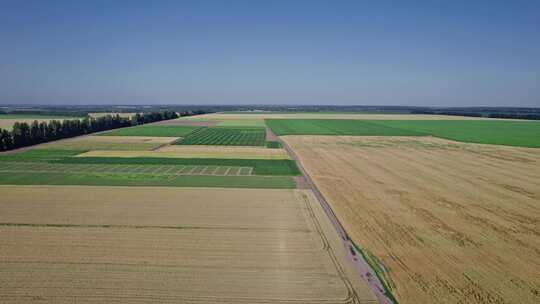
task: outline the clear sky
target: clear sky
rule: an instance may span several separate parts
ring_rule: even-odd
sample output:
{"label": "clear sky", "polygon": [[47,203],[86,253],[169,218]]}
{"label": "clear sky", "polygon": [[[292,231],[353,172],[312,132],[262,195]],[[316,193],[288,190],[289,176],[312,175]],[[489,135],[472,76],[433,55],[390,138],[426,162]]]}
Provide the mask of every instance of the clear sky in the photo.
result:
{"label": "clear sky", "polygon": [[499,0],[479,1],[439,0],[421,1],[277,1],[265,0],[235,1],[130,1],[110,0],[104,1],[0,0],[0,103],[53,104],[329,104],[465,106],[469,105],[518,106],[540,106],[540,1]]}

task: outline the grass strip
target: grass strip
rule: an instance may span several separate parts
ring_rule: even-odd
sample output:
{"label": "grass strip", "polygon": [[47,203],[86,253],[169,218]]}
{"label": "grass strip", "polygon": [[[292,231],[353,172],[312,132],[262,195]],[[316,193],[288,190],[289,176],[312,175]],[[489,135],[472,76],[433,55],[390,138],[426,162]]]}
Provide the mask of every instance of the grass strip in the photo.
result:
{"label": "grass strip", "polygon": [[59,160],[68,157],[74,156],[89,151],[87,150],[75,150],[53,149],[32,149],[17,153],[9,154],[0,154],[0,161],[23,162],[49,162]]}
{"label": "grass strip", "polygon": [[0,173],[0,184],[13,185],[80,185],[103,186],[156,186],[179,187],[208,187],[231,188],[259,188],[282,189],[292,189],[296,187],[294,179],[290,177],[282,176],[215,176],[209,175],[187,176],[177,176],[173,178],[169,176],[143,174],[126,175],[97,173],[46,173],[10,172],[8,173]]}
{"label": "grass strip", "polygon": [[296,176],[301,174],[294,160],[281,159],[279,160],[253,159],[229,159],[197,158],[160,158],[154,157],[140,158],[136,157],[132,158],[112,157],[68,157],[53,161],[57,163],[84,164],[115,164],[130,165],[134,164],[147,165],[182,165],[205,166],[220,166],[243,167],[254,167],[253,174],[258,175],[283,176]]}

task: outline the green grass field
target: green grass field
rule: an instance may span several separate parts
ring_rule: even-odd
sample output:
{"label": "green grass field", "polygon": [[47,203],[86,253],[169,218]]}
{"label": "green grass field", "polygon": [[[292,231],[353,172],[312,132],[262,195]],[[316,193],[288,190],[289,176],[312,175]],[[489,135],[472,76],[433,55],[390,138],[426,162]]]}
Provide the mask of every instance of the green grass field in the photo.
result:
{"label": "green grass field", "polygon": [[148,125],[144,125],[126,128],[122,128],[97,134],[97,135],[116,136],[143,136],[166,137],[183,137],[187,135],[200,128],[201,127],[195,126],[181,126],[159,125],[154,125],[150,124]]}
{"label": "green grass field", "polygon": [[177,176],[173,178],[161,175],[124,174],[72,173],[30,173],[24,172],[16,173],[10,172],[8,173],[0,173],[0,184],[19,185],[84,185],[107,186],[157,186],[180,187],[223,187],[246,188],[277,188],[290,189],[296,187],[295,181],[290,177],[280,176],[206,176],[202,175],[196,176]]}
{"label": "green grass field", "polygon": [[0,162],[4,161],[9,162],[49,162],[54,161],[68,157],[74,156],[81,153],[87,152],[87,150],[75,150],[53,149],[32,149],[21,152],[10,154],[0,154]]}
{"label": "green grass field", "polygon": [[276,135],[342,135],[365,136],[425,136],[429,135],[446,139],[464,142],[529,147],[540,147],[540,122],[530,121],[484,120],[353,120],[301,119],[267,119],[266,123]]}
{"label": "green grass field", "polygon": [[267,124],[277,136],[286,135],[361,135],[366,136],[377,135],[400,136],[415,136],[424,135],[424,133],[403,129],[389,127],[377,124],[374,124],[369,121],[364,120],[326,119],[266,119]]}
{"label": "green grass field", "polygon": [[247,127],[239,128],[217,127],[211,127],[198,130],[190,134],[176,143],[182,145],[218,145],[241,146],[266,146],[266,133],[264,128],[256,127],[251,128]]}
{"label": "green grass field", "polygon": [[197,158],[140,158],[136,157],[132,158],[112,157],[69,157],[55,160],[54,163],[75,164],[99,164],[122,165],[182,165],[205,166],[221,166],[244,167],[253,167],[253,174],[258,175],[281,176],[295,176],[300,174],[300,173],[295,161],[286,159],[280,160],[252,159],[219,159]]}

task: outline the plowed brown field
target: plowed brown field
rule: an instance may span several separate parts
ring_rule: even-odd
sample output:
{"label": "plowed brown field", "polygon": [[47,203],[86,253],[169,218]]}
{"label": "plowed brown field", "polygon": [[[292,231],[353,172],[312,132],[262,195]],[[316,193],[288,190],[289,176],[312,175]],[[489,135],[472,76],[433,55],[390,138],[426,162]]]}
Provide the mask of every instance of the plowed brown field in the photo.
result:
{"label": "plowed brown field", "polygon": [[285,140],[299,156],[302,163],[353,239],[361,248],[377,257],[385,267],[395,295],[401,303],[540,303],[540,149],[533,149],[459,143],[433,138],[286,136]]}
{"label": "plowed brown field", "polygon": [[24,303],[35,301],[46,303],[317,303],[376,303],[367,286],[351,273],[344,257],[346,253],[342,244],[312,193],[306,190],[286,190],[122,187],[38,186],[0,186],[0,297],[2,303]]}

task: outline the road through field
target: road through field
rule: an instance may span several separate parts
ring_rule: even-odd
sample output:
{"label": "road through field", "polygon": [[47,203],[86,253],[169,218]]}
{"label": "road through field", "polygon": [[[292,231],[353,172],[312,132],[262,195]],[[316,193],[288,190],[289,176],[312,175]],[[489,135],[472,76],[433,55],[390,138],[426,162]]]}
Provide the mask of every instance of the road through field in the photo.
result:
{"label": "road through field", "polygon": [[284,136],[283,138],[300,157],[302,164],[330,204],[344,228],[370,259],[384,266],[385,278],[400,303],[538,303],[540,299],[540,205],[540,151],[536,149],[460,143],[435,138],[322,136]]}

